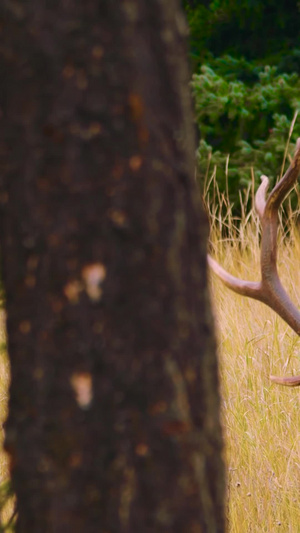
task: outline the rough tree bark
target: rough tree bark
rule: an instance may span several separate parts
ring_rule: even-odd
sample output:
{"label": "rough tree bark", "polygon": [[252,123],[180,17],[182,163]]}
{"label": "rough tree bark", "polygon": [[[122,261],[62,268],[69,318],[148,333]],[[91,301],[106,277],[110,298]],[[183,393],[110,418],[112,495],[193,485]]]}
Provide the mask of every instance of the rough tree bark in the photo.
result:
{"label": "rough tree bark", "polygon": [[207,291],[206,252],[207,225],[193,178],[194,143],[186,55],[186,25],[176,0],[75,1],[7,0],[0,5],[1,40],[0,229],[2,270],[7,303],[8,344],[12,376],[5,444],[10,456],[13,485],[17,495],[19,514],[16,531],[24,533],[109,532],[211,533],[224,531],[223,501],[224,481],[215,341]]}

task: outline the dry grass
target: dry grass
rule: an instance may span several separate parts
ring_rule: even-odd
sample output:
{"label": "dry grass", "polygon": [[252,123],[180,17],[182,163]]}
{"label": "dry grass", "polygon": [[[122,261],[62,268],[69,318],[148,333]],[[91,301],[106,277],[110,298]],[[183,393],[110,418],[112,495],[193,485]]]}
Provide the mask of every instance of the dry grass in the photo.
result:
{"label": "dry grass", "polygon": [[[4,311],[0,310],[0,527],[9,522],[14,510],[14,500],[8,497],[9,470],[8,465],[8,458],[3,448],[4,434],[3,427],[7,414],[8,390],[10,378],[9,363],[6,348],[6,341],[5,320]],[[11,527],[6,530],[11,532]]]}
{"label": "dry grass", "polygon": [[[270,383],[269,374],[278,375],[300,374],[300,339],[271,309],[256,301],[240,297],[224,287],[212,273],[211,278],[212,298],[217,326],[221,372],[221,383],[228,489],[228,529],[229,533],[300,532],[300,389],[284,388]],[[230,272],[245,279],[260,279],[259,255],[259,226],[253,211],[247,217],[244,213],[238,229],[225,196],[220,195],[214,182],[215,207],[211,209],[211,246],[214,257]],[[289,215],[279,238],[279,251],[278,266],[281,279],[292,299],[299,307],[300,301],[300,241],[295,228],[295,218],[297,214],[288,209]],[[221,239],[223,224],[228,228],[229,238]],[[289,229],[289,239],[285,236]]]}
{"label": "dry grass", "polygon": [[10,378],[9,365],[6,348],[6,341],[5,322],[4,311],[0,310],[0,452],[0,485],[8,476],[7,457],[3,449],[4,433],[3,429],[3,425],[5,421],[7,413],[8,391],[9,382]]}

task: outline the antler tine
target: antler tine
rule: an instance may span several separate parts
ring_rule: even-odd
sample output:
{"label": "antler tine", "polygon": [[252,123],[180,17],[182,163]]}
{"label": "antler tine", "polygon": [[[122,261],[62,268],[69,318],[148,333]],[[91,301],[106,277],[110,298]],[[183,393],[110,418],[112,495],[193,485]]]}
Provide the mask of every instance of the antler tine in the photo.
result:
{"label": "antler tine", "polygon": [[267,202],[268,204],[268,209],[273,210],[271,209],[277,210],[287,194],[290,192],[296,181],[299,175],[300,171],[300,138],[298,138],[296,143],[296,147],[294,156],[292,161],[289,167],[284,175],[276,185],[270,194]]}
{"label": "antler tine", "polygon": [[298,177],[300,170],[300,143],[298,140],[295,154],[291,164],[284,175],[271,192],[266,202],[264,210],[261,217],[262,230],[261,245],[261,290],[265,303],[275,311],[285,321],[286,321],[295,332],[300,336],[300,312],[294,305],[287,294],[281,283],[278,275],[276,262],[277,258],[277,248],[278,214],[278,209],[286,195],[293,187]]}
{"label": "antler tine", "polygon": [[208,263],[211,268],[219,278],[224,284],[226,286],[238,294],[245,296],[254,298],[259,299],[260,292],[261,286],[260,282],[254,282],[242,280],[234,276],[229,273],[216,261],[208,254]]}
{"label": "antler tine", "polygon": [[257,213],[258,213],[260,221],[261,221],[265,210],[266,204],[266,195],[269,185],[269,179],[267,176],[263,175],[262,174],[261,179],[262,183],[260,185],[256,193],[255,198],[255,208]]}
{"label": "antler tine", "polygon": [[[229,273],[216,261],[208,254],[208,263],[210,267],[223,283],[226,286],[238,294],[256,299],[264,302],[261,284],[261,282],[253,282],[239,279]],[[266,194],[269,184],[269,179],[265,176],[261,177],[262,182],[256,193],[255,200],[255,208],[259,216],[260,220],[262,220],[266,204]]]}
{"label": "antler tine", "polygon": [[273,375],[269,376],[270,380],[274,383],[290,387],[296,387],[300,386],[300,376],[283,377],[271,376]]}
{"label": "antler tine", "polygon": [[[293,304],[282,285],[279,278],[276,265],[277,253],[278,210],[285,197],[295,184],[300,172],[300,140],[298,138],[294,157],[289,167],[284,175],[274,188],[266,200],[266,195],[269,183],[267,176],[262,176],[262,182],[256,194],[255,201],[255,207],[260,219],[262,226],[261,249],[261,282],[251,282],[239,279],[226,272],[215,260],[208,256],[208,262],[211,268],[223,282],[228,287],[238,294],[247,296],[261,301],[271,308],[300,336],[300,312]],[[289,386],[296,386],[300,385],[300,376],[289,378],[284,378],[271,376],[271,380],[276,383]]]}

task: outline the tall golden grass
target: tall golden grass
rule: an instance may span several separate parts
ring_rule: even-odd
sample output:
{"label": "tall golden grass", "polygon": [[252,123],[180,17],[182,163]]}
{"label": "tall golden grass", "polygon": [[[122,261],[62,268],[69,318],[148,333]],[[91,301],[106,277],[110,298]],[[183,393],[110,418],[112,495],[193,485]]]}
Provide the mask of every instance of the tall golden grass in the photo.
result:
{"label": "tall golden grass", "polygon": [[7,415],[8,391],[10,376],[9,362],[7,356],[6,343],[5,314],[3,310],[0,310],[0,429],[1,427],[0,434],[0,531],[7,531],[7,533],[14,530],[12,518],[14,514],[14,499],[11,495],[11,488],[9,478],[8,457],[3,448],[4,434],[3,425]]}
{"label": "tall golden grass", "polygon": [[[227,473],[227,501],[228,533],[300,532],[300,389],[284,388],[270,383],[269,374],[280,375],[300,374],[300,350],[299,337],[270,309],[261,303],[234,294],[211,274],[211,290],[218,340],[221,380],[222,414],[225,442],[225,457]],[[256,280],[260,278],[260,226],[253,209],[247,214],[246,206],[253,195],[253,186],[249,188],[241,198],[241,219],[235,220],[227,194],[220,194],[214,172],[205,190],[205,197],[211,223],[210,250],[217,261],[234,275],[246,279]],[[278,238],[278,268],[281,280],[293,301],[300,306],[300,241],[297,229],[298,212],[293,211],[288,200],[285,217],[281,214],[281,227]]]}

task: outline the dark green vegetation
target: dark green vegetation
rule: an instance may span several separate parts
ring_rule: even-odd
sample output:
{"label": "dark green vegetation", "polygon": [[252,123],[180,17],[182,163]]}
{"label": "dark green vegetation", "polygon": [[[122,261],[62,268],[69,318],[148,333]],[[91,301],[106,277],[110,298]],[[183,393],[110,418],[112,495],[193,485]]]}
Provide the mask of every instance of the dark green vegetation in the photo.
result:
{"label": "dark green vegetation", "polygon": [[[275,179],[281,166],[292,119],[300,105],[300,79],[299,5],[295,2],[279,0],[236,2],[232,0],[198,1],[183,0],[190,28],[190,53],[194,72],[192,85],[195,101],[195,113],[201,139],[198,151],[198,158],[200,178],[209,177],[216,167],[217,179],[221,191],[225,191],[227,180],[230,200],[238,205],[239,191],[249,186],[253,174],[257,185],[261,174],[266,174]],[[296,121],[289,148],[293,151],[295,139],[300,135],[300,122]]]}

